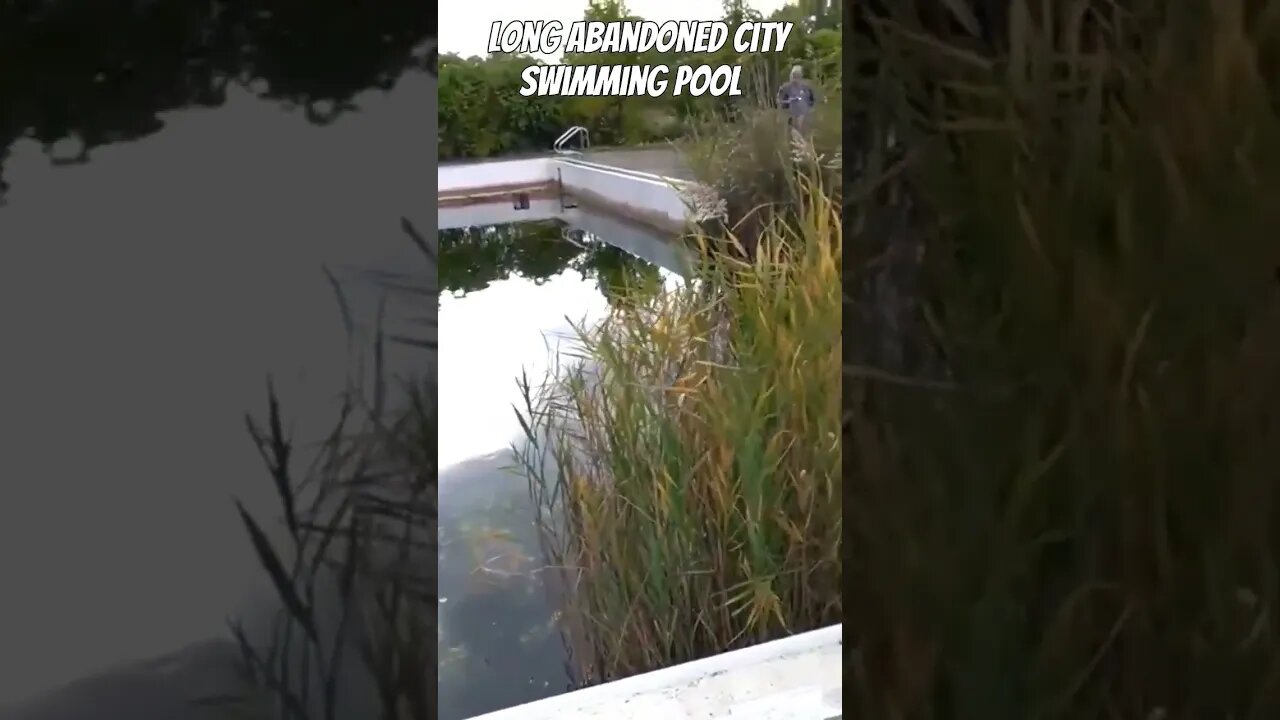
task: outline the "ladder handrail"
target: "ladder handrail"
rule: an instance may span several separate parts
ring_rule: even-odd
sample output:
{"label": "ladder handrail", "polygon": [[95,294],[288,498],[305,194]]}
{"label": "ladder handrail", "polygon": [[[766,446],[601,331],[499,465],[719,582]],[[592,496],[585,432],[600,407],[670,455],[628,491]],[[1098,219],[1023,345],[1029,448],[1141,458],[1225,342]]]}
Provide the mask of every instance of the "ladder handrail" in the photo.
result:
{"label": "ladder handrail", "polygon": [[565,149],[565,145],[576,135],[580,134],[582,137],[581,149],[586,149],[589,145],[589,132],[585,127],[579,126],[574,126],[567,129],[555,142],[553,146],[553,150],[558,153],[573,153],[578,151]]}

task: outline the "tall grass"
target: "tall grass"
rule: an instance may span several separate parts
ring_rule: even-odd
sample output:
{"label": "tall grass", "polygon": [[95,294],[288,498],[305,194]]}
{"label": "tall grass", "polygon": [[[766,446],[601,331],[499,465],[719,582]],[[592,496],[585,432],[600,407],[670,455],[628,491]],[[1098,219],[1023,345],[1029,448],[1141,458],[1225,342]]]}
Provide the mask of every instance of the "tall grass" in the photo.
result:
{"label": "tall grass", "polygon": [[[926,22],[904,2],[870,24],[875,44],[867,94],[867,169],[849,193],[861,284],[884,280],[867,248],[922,247],[900,314],[862,307],[881,319],[845,334],[850,350],[881,343],[887,334],[942,359],[939,372],[871,352],[847,368],[851,567],[848,605],[857,716],[883,718],[1267,718],[1280,716],[1280,296],[1276,267],[1280,264],[1280,3],[1269,0],[1013,1],[995,43],[972,37],[953,23]],[[899,158],[885,152],[891,129],[903,150]]]}
{"label": "tall grass", "polygon": [[[437,717],[436,589],[437,501],[436,493],[437,425],[434,370],[425,362],[424,371],[403,379],[391,376],[383,367],[384,348],[392,342],[434,352],[434,341],[426,337],[396,337],[382,332],[380,316],[369,369],[362,362],[352,383],[341,395],[343,401],[334,427],[305,466],[299,466],[297,449],[275,393],[269,389],[266,418],[247,417],[247,426],[279,497],[282,533],[236,504],[260,563],[279,600],[279,610],[264,624],[249,618],[235,618],[231,628],[241,650],[246,680],[257,691],[242,697],[206,698],[201,704],[217,704],[253,717],[272,717],[290,720],[345,720],[349,719],[424,720]],[[435,301],[436,289],[409,278],[389,278],[391,289]],[[436,252],[406,219],[402,228],[434,267]],[[340,287],[331,275],[350,335],[356,332]],[[429,306],[420,323],[434,326],[436,309]]]}
{"label": "tall grass", "polygon": [[615,309],[600,326],[578,328],[584,363],[566,370],[540,390],[525,382],[526,407],[521,415],[529,438],[521,460],[539,504],[548,553],[565,574],[565,623],[585,682],[605,681],[840,621],[841,507],[839,426],[841,209],[814,178],[803,190],[799,221],[770,220],[754,262],[711,256],[711,243],[704,236],[702,269],[681,289],[639,296]]}

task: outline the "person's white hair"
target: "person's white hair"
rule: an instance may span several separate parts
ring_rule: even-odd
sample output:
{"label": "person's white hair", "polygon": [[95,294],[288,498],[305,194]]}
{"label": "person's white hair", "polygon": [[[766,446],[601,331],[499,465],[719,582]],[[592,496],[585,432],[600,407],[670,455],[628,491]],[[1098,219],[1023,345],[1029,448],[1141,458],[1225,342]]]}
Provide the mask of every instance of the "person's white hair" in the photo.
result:
{"label": "person's white hair", "polygon": [[801,79],[803,76],[803,69],[801,65],[794,65],[790,72],[790,79],[795,80]]}

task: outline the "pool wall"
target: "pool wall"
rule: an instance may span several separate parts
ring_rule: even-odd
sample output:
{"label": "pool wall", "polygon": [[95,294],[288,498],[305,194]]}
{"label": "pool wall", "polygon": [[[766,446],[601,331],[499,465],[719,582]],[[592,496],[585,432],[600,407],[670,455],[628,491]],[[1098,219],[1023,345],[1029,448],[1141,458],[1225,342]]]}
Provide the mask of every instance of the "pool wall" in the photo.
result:
{"label": "pool wall", "polygon": [[441,165],[438,169],[438,195],[443,196],[472,192],[490,187],[551,181],[555,178],[549,164],[553,158],[543,157],[511,160],[500,160]]}
{"label": "pool wall", "polygon": [[477,227],[549,220],[565,220],[558,198],[530,198],[527,208],[521,208],[507,198],[495,197],[486,202],[451,205],[442,205],[438,210],[439,229]]}
{"label": "pool wall", "polygon": [[572,155],[472,162],[440,166],[438,173],[438,203],[441,213],[439,227],[443,229],[471,225],[470,214],[445,212],[478,204],[507,205],[513,209],[511,222],[544,219],[536,210],[546,212],[546,201],[552,201],[557,209],[569,210],[584,202],[612,214],[663,232],[679,231],[685,227],[691,214],[685,195],[690,181],[608,163],[609,153],[593,153],[591,162]]}

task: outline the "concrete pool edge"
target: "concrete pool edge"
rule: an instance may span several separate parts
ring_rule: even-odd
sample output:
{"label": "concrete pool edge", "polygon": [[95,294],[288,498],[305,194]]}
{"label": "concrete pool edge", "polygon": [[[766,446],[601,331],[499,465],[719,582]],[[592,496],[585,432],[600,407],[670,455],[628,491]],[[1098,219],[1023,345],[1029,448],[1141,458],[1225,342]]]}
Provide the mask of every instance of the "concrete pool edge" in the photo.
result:
{"label": "concrete pool edge", "polygon": [[674,176],[680,161],[673,153],[663,154],[664,173],[630,167],[623,163],[612,165],[602,161],[610,156],[606,153],[594,153],[590,156],[562,155],[489,160],[484,162],[441,165],[438,170],[437,200],[439,209],[455,209],[477,205],[511,203],[517,211],[527,208],[533,200],[559,200],[560,212],[573,209],[578,202],[584,202],[665,233],[681,233],[694,215],[686,195],[697,183],[686,178]]}
{"label": "concrete pool edge", "polygon": [[443,191],[438,193],[437,203],[440,208],[474,205],[510,200],[512,196],[525,195],[531,199],[535,198],[540,199],[557,198],[559,190],[555,182],[551,180],[546,180],[481,187],[458,191]]}
{"label": "concrete pool edge", "polygon": [[834,720],[841,717],[842,663],[842,625],[835,625],[742,649],[478,716],[469,720],[592,720],[650,720],[658,716],[664,720],[720,717],[747,720]]}

